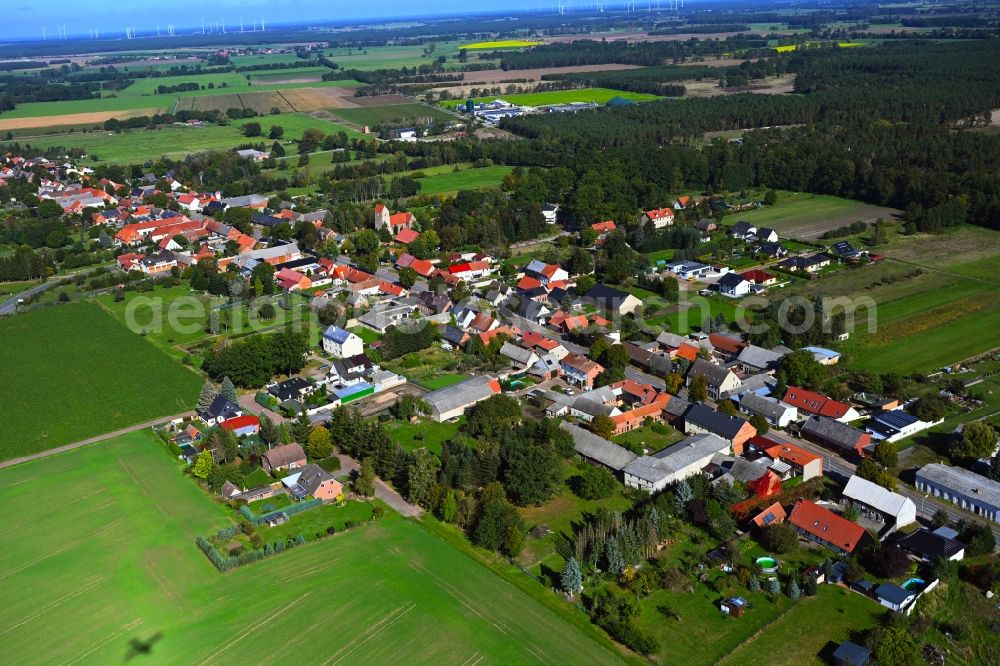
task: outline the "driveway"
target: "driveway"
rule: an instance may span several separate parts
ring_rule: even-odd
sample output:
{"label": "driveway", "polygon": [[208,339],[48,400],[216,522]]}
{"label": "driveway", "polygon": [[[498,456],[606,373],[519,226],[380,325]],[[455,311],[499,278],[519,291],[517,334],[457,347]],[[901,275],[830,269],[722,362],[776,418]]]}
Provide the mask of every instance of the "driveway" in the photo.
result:
{"label": "driveway", "polygon": [[[400,494],[379,478],[376,478],[375,496],[405,517],[416,517],[422,514],[422,509],[418,506],[408,503]],[[239,396],[239,403],[244,412],[260,416],[267,415],[276,423],[289,422],[286,418],[264,408],[254,400],[254,395],[249,393]],[[359,471],[360,465],[355,459],[339,452],[337,455],[341,462],[341,470],[346,473],[353,474]]]}

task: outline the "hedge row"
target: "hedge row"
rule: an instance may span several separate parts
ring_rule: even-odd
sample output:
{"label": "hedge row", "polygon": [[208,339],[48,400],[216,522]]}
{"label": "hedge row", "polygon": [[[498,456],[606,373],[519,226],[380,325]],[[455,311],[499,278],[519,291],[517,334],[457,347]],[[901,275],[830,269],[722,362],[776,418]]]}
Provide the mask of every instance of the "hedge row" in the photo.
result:
{"label": "hedge row", "polygon": [[315,498],[313,499],[295,504],[258,515],[251,510],[248,505],[242,505],[239,510],[244,517],[251,522],[258,525],[265,522],[269,519],[283,513],[290,516],[321,506],[323,503],[322,499]]}
{"label": "hedge row", "polygon": [[[248,564],[259,561],[271,556],[282,553],[288,548],[305,544],[305,537],[300,534],[291,540],[277,542],[273,544],[266,544],[264,548],[247,550],[235,556],[223,556],[208,540],[200,536],[196,536],[196,543],[199,548],[220,572],[227,572]],[[238,527],[233,528],[238,531]]]}

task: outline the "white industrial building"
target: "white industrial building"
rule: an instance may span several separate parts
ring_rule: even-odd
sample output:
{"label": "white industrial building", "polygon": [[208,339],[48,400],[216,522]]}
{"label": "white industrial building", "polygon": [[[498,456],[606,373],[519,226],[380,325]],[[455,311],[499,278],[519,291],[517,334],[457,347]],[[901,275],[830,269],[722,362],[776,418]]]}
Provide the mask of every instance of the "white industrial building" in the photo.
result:
{"label": "white industrial building", "polygon": [[971,512],[995,522],[1000,522],[1000,483],[960,467],[949,466],[937,463],[931,463],[917,470],[915,484],[918,490],[949,501]]}

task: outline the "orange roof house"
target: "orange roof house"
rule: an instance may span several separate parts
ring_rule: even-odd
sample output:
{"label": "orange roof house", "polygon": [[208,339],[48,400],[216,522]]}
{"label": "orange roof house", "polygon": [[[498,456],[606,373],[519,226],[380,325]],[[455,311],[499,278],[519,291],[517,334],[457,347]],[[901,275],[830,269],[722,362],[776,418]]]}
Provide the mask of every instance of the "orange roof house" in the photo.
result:
{"label": "orange roof house", "polygon": [[668,226],[673,224],[675,215],[673,209],[669,208],[661,208],[647,211],[644,213],[641,220],[643,224],[650,222],[658,229]]}
{"label": "orange roof house", "polygon": [[419,232],[409,228],[403,228],[396,236],[394,240],[399,243],[404,244],[408,244],[414,241],[420,236]]}
{"label": "orange roof house", "polygon": [[850,555],[866,544],[869,538],[864,528],[806,499],[801,499],[795,504],[789,517],[789,522],[801,535],[838,553]]}
{"label": "orange roof house", "polygon": [[609,220],[590,225],[592,229],[599,234],[603,234],[612,232],[617,229],[616,223],[613,221]]}
{"label": "orange roof house", "polygon": [[784,522],[787,516],[786,512],[780,503],[776,502],[762,511],[751,520],[758,528],[763,528]]}

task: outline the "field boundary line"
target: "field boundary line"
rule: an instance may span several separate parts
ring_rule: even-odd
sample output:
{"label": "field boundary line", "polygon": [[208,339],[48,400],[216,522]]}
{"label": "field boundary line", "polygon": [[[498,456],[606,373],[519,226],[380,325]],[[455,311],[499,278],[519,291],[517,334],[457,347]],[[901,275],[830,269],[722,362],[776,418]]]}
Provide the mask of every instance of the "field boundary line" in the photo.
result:
{"label": "field boundary line", "polygon": [[281,90],[276,91],[277,96],[281,98],[289,107],[292,111],[298,113],[300,112],[283,94]]}
{"label": "field boundary line", "polygon": [[0,470],[9,467],[73,450],[74,449],[112,439],[122,435],[152,427],[172,420],[194,416],[194,411],[187,411],[175,415],[161,417],[73,443],[64,445],[34,454],[19,457],[0,462]]}
{"label": "field boundary line", "polygon": [[89,650],[79,655],[74,659],[65,663],[65,666],[69,666],[88,656],[113,640],[117,639],[120,636],[143,623],[142,619],[135,619],[131,623],[102,641],[100,641]]}
{"label": "field boundary line", "polygon": [[87,540],[95,537],[110,529],[116,527],[121,523],[126,521],[124,517],[109,524],[97,531],[76,541],[65,544],[61,547],[45,555],[24,564],[19,567],[4,572],[0,577],[1,581],[30,567],[36,564],[59,554],[82,543]]}
{"label": "field boundary line", "polygon": [[219,654],[229,649],[245,637],[260,627],[275,619],[286,611],[300,602],[306,597],[310,595],[312,591],[308,591],[282,608],[270,614],[266,614],[255,622],[241,633],[230,639],[217,648],[199,663],[204,664],[208,663]]}
{"label": "field boundary line", "polygon": [[327,660],[322,662],[322,666],[326,666],[326,664],[336,664],[345,658],[352,652],[363,645],[376,636],[382,631],[392,625],[416,606],[416,603],[411,601],[408,606],[404,604],[387,613],[375,623],[369,627],[366,631],[336,652]]}
{"label": "field boundary line", "polygon": [[11,625],[0,631],[0,636],[4,635],[13,630],[57,608],[67,601],[88,591],[94,587],[106,582],[109,578],[103,578],[94,580],[75,591],[65,595],[54,601],[30,615],[15,624]]}

